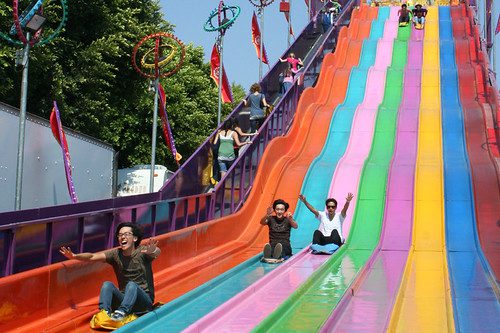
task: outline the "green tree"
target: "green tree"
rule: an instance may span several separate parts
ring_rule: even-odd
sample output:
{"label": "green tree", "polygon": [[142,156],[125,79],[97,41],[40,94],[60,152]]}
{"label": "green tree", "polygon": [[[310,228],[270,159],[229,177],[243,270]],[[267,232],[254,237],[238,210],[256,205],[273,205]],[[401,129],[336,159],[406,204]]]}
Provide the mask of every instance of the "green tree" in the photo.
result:
{"label": "green tree", "polygon": [[[160,31],[173,33],[173,27],[162,18],[158,0],[81,0],[68,2],[69,13],[67,25],[60,36],[46,46],[32,48],[30,56],[28,111],[48,119],[52,106],[52,100],[57,100],[64,125],[112,144],[119,153],[118,161],[119,167],[127,167],[137,164],[148,164],[150,160],[152,115],[154,98],[148,91],[150,82],[135,72],[131,65],[131,56],[134,45],[146,35]],[[167,96],[166,108],[178,151],[187,159],[216,126],[217,110],[217,88],[210,76],[210,65],[203,62],[203,48],[187,44],[184,64],[178,73],[161,81]],[[2,40],[0,44],[0,100],[14,106],[19,106],[20,73],[13,64],[15,48]],[[159,125],[157,141],[157,162],[175,170],[174,160],[167,148]],[[58,1],[47,1],[43,11],[52,23],[45,27],[45,33],[50,33],[61,14]],[[0,5],[0,31],[7,32],[12,24],[12,8],[3,1]],[[239,86],[235,86],[235,105],[244,96],[244,90]],[[234,105],[225,104],[222,112],[227,115]],[[30,1],[21,1],[20,9],[25,8]]]}

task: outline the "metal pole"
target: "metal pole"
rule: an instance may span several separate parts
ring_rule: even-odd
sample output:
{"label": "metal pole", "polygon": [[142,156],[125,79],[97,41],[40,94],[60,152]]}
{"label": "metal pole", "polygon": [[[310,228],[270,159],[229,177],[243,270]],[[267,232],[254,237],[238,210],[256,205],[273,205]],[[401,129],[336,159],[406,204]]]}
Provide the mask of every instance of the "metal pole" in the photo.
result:
{"label": "metal pole", "polygon": [[306,21],[310,21],[311,19],[311,0],[308,0],[307,10],[308,20]]}
{"label": "metal pole", "polygon": [[26,37],[28,43],[24,46],[22,64],[23,68],[22,77],[21,92],[20,109],[19,122],[18,145],[17,165],[16,182],[15,207],[15,210],[21,210],[22,188],[23,165],[24,155],[25,132],[27,99],[28,83],[29,53],[30,49],[30,34],[28,31]]}
{"label": "metal pole", "polygon": [[291,25],[292,27],[291,20],[292,4],[292,0],[289,0],[289,13],[288,28],[288,32],[287,37],[288,35],[287,42],[287,46],[290,47],[291,43]]}
{"label": "metal pole", "polygon": [[218,113],[217,124],[219,125],[221,122],[222,99],[222,87],[223,67],[223,36],[224,36],[221,32],[220,37],[220,48],[219,52],[220,54],[219,73],[219,77],[218,92],[219,96],[218,101]]}
{"label": "metal pole", "polygon": [[262,78],[262,74],[263,54],[263,47],[264,27],[264,9],[262,6],[259,11],[260,11],[260,23],[261,27],[260,36],[260,52],[259,71],[259,82],[260,82]]}
{"label": "metal pole", "polygon": [[156,142],[157,130],[158,107],[158,99],[159,75],[154,82],[155,91],[154,108],[153,113],[152,136],[152,144],[151,159],[150,182],[150,193],[154,192],[154,185],[155,163]]}

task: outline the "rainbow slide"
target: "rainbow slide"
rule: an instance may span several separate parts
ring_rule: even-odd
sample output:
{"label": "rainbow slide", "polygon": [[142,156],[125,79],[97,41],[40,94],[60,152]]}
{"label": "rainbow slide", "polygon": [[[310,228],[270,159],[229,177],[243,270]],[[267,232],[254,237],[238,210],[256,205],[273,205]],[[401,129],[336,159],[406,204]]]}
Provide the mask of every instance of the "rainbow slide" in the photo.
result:
{"label": "rainbow slide", "polygon": [[[485,93],[484,60],[470,10],[463,5],[448,7],[430,7],[425,30],[397,27],[397,7],[361,8],[353,12],[350,27],[340,30],[336,52],[325,57],[317,85],[303,93],[297,109],[296,119],[287,135],[273,140],[264,154],[252,191],[243,208],[236,214],[158,237],[163,254],[154,265],[157,300],[168,303],[121,328],[116,332],[308,332],[391,331],[414,332],[473,331],[496,332],[500,326],[499,286],[500,250],[497,221],[500,214],[499,162],[483,147],[486,140],[486,116],[492,106]],[[95,312],[100,284],[113,272],[107,265],[67,261],[0,279],[2,332],[88,332],[89,317]],[[302,192],[316,208],[321,209],[327,196],[338,198],[340,208],[348,191],[356,194],[343,225],[347,243],[331,256],[312,255],[308,249],[317,222],[304,205],[298,204],[297,195]],[[288,201],[300,228],[292,232],[293,257],[281,265],[270,265],[259,262],[261,248],[267,240],[267,230],[258,223],[268,205],[277,197]]]}

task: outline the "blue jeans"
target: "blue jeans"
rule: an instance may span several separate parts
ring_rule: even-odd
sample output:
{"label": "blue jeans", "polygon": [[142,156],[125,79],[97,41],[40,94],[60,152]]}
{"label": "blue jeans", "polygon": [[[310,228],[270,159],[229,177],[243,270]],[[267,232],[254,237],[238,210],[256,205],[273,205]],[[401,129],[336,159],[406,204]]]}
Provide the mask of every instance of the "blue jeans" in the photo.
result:
{"label": "blue jeans", "polygon": [[102,284],[99,300],[99,310],[104,309],[110,314],[115,310],[120,310],[126,314],[150,311],[152,308],[152,301],[149,295],[134,282],[131,281],[127,283],[124,294],[111,282],[107,281]]}

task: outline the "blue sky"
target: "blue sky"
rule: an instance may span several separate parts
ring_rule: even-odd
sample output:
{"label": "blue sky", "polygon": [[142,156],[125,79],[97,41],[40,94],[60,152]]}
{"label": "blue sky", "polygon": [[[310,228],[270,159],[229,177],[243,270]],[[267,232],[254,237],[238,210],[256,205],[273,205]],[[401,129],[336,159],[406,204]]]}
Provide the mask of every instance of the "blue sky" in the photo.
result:
{"label": "blue sky", "polygon": [[[258,60],[256,56],[255,49],[251,41],[251,20],[255,7],[247,0],[229,0],[224,2],[228,6],[238,5],[241,9],[241,13],[233,25],[227,32],[224,38],[224,56],[223,61],[229,81],[241,84],[247,90],[252,83],[258,81]],[[203,46],[205,53],[205,61],[208,62],[217,33],[204,31],[203,27],[211,12],[219,5],[219,0],[160,0],[165,19],[176,26],[174,34],[186,44],[192,43],[197,46]],[[264,18],[264,42],[271,67],[287,48],[287,22],[283,13],[279,12],[279,0],[276,0],[266,8]],[[301,32],[307,21],[307,8],[304,0],[291,0],[291,6],[292,25],[296,35]],[[263,73],[267,73],[267,67],[264,63]]]}

